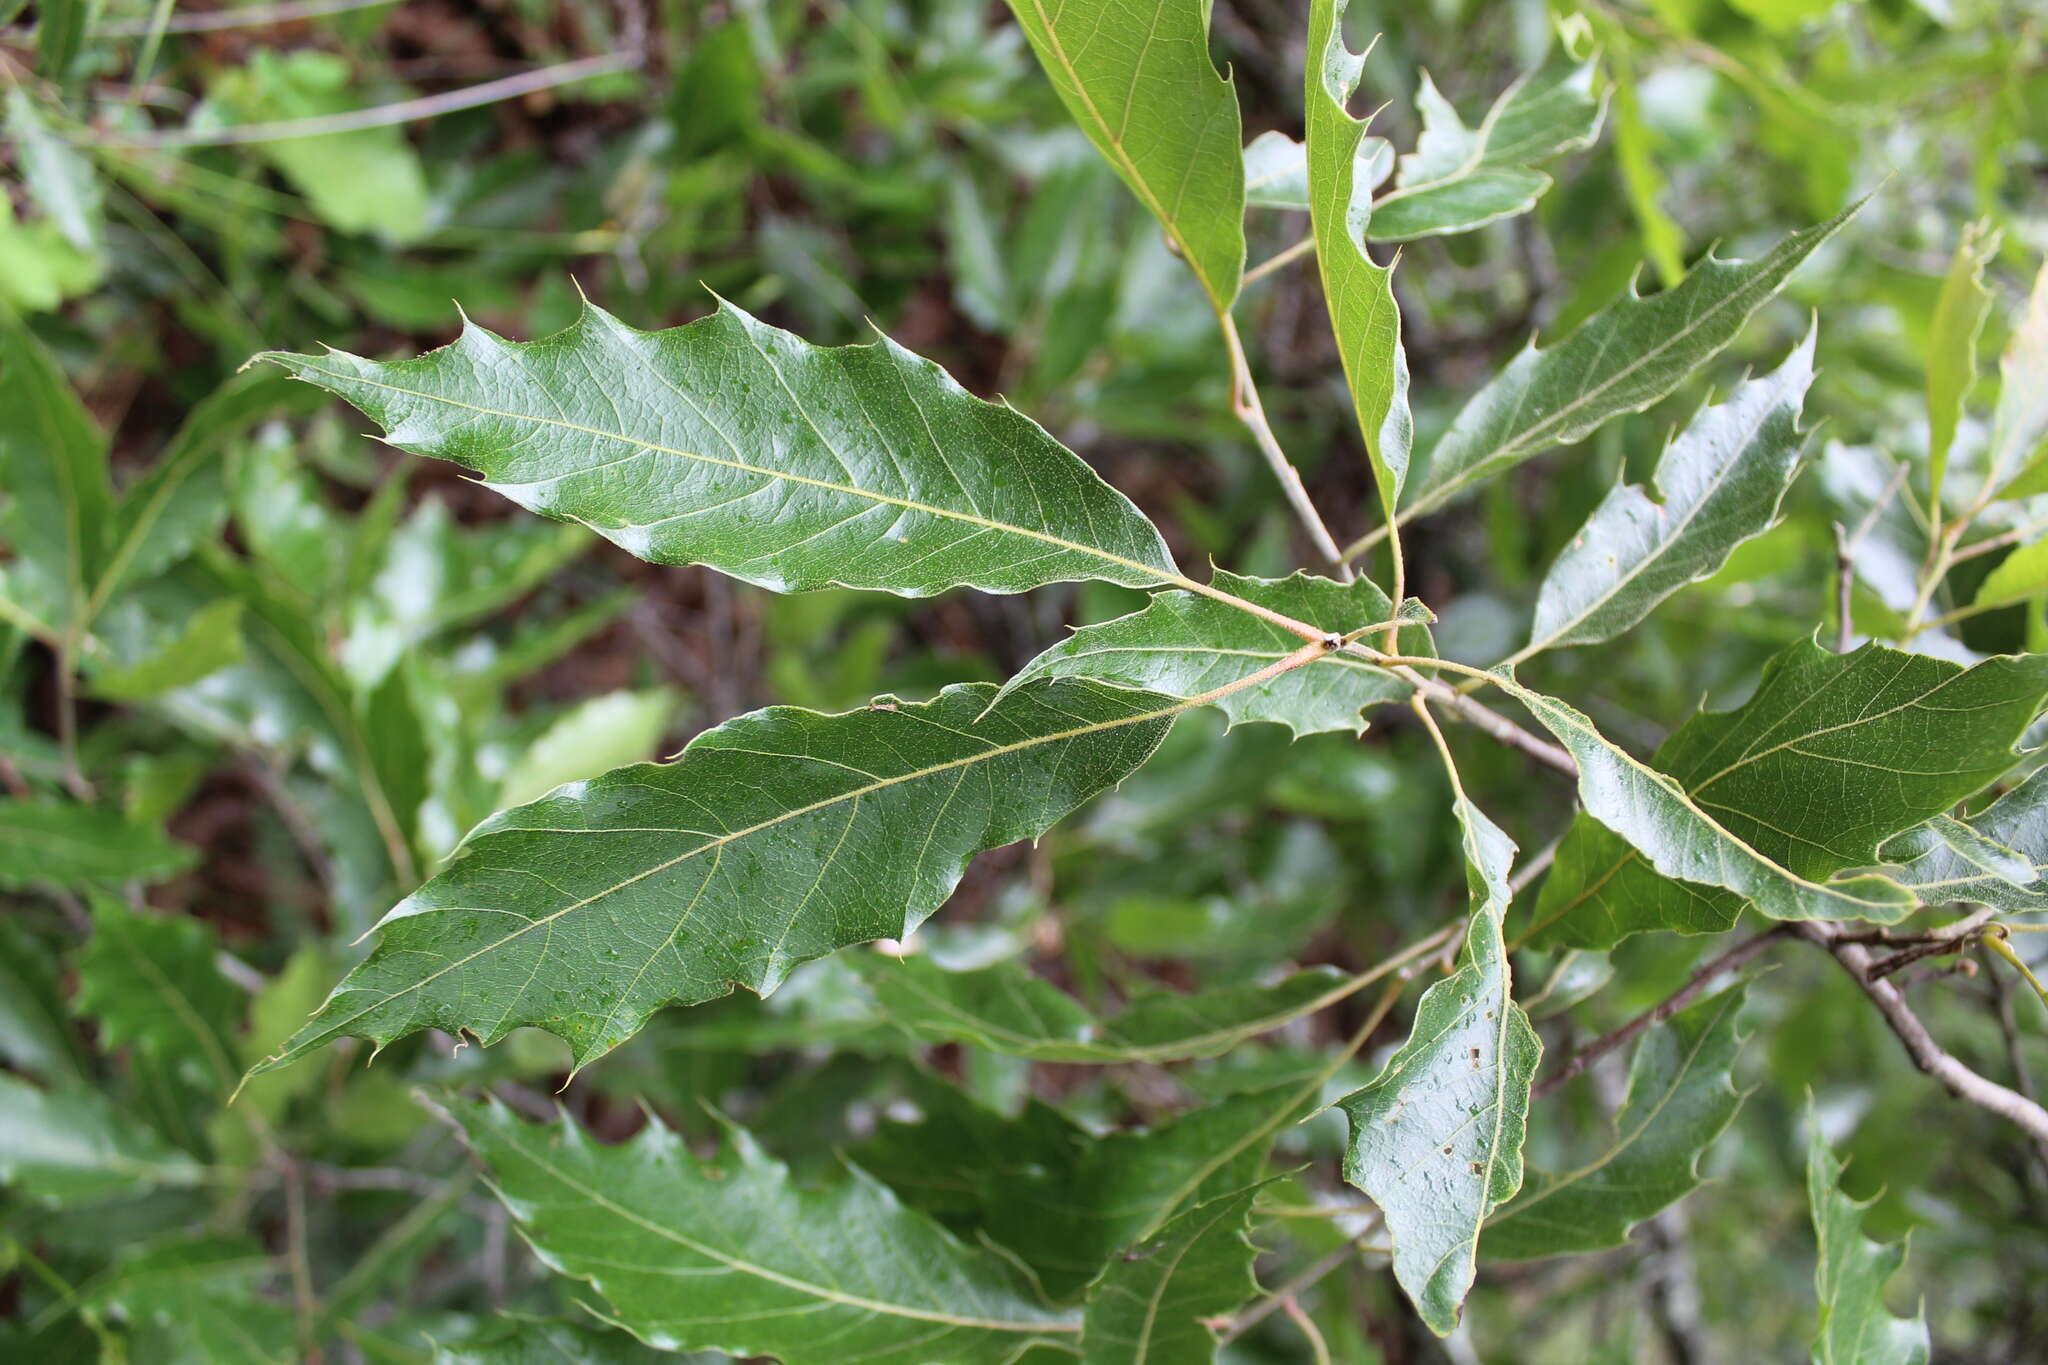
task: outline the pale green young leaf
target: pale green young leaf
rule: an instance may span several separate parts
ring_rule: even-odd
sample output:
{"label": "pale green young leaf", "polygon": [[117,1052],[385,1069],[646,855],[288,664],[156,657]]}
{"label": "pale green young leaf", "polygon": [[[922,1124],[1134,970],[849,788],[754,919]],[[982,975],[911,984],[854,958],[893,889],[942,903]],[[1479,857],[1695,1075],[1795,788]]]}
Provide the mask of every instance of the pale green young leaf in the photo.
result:
{"label": "pale green young leaf", "polygon": [[1983,280],[1983,270],[1996,253],[2001,235],[1984,222],[1966,224],[1938,295],[1928,337],[1926,394],[1929,418],[1930,506],[1940,507],[1950,451],[1969,391],[1976,379],[1978,342],[1993,299]]}
{"label": "pale green young leaf", "polygon": [[1880,855],[1886,862],[1901,864],[1894,875],[1929,904],[1960,902],[1987,905],[2008,913],[2048,909],[2048,769],[2041,769],[1977,814],[1960,821],[1943,815],[1886,843]]}
{"label": "pale green young leaf", "polygon": [[722,1153],[701,1158],[656,1117],[624,1145],[599,1145],[567,1119],[552,1125],[529,1124],[494,1102],[454,1106],[457,1119],[527,1241],[559,1273],[588,1282],[609,1304],[609,1317],[649,1344],[665,1350],[718,1349],[740,1357],[771,1356],[787,1365],[836,1365],[854,1358],[882,1365],[1006,1365],[1031,1344],[1071,1341],[1079,1326],[1073,1316],[1051,1308],[1015,1261],[960,1240],[856,1168],[843,1171],[821,1186],[802,1188],[741,1129],[731,1129]]}
{"label": "pale green young leaf", "polygon": [[1817,226],[1789,235],[1763,257],[1745,262],[1705,257],[1677,286],[1646,298],[1632,292],[1545,349],[1528,346],[1466,404],[1434,447],[1408,496],[1407,517],[1430,512],[1474,484],[1556,446],[1579,441],[1615,415],[1642,410],[1672,392],[1689,375],[1734,340],[1752,315],[1776,294],[1797,267],[1846,222],[1854,207]]}
{"label": "pale green young leaf", "polygon": [[[1070,638],[1038,655],[1003,686],[1005,694],[1043,678],[1087,677],[1181,697],[1193,697],[1215,690],[1283,659],[1301,646],[1297,635],[1213,599],[1182,591],[1157,594],[1146,607],[1121,618],[1076,629]],[[1285,725],[1297,736],[1327,731],[1363,732],[1366,709],[1406,699],[1412,689],[1387,672],[1355,656],[1333,653],[1264,682],[1220,697],[1215,704],[1236,724],[1261,720]],[[1347,585],[1301,573],[1275,580],[1240,576],[1218,569],[1211,583],[1226,592],[1335,634],[1350,634],[1397,617],[1381,589],[1362,578]],[[1418,624],[1426,617],[1412,601],[1407,621]],[[1411,649],[1419,646],[1424,631],[1407,631]]]}
{"label": "pale green young leaf", "polygon": [[1179,1215],[1151,1238],[1108,1263],[1100,1278],[1090,1286],[1080,1345],[1083,1365],[1142,1365],[1146,1362],[1214,1362],[1218,1338],[1206,1321],[1232,1313],[1260,1291],[1252,1267],[1258,1253],[1247,1233],[1256,1186],[1208,1201]]}
{"label": "pale green young leaf", "polygon": [[1653,769],[1591,739],[1584,718],[1545,698],[1532,711],[1582,763],[1581,794],[1586,810],[1568,834],[1537,904],[1545,942],[1603,949],[1640,930],[1713,932],[1729,928],[1746,898],[1772,919],[1857,918],[1892,923],[1919,904],[1911,890],[1886,876],[1866,875],[1827,881],[1834,873],[1877,863],[1880,845],[1981,790],[2013,766],[2013,748],[2048,696],[2048,656],[2000,657],[1970,667],[1872,644],[1839,656],[1805,640],[1772,659],[1752,699],[1731,711],[1698,713],[1659,747]]}
{"label": "pale green young leaf", "polygon": [[779,706],[741,716],[696,737],[675,762],[625,767],[492,817],[472,832],[447,867],[384,917],[379,948],[341,983],[319,1013],[262,1072],[346,1034],[381,1043],[428,1026],[471,1033],[488,1045],[524,1023],[556,1033],[583,1065],[631,1036],[657,1008],[712,1000],[741,985],[766,995],[798,964],[862,941],[905,936],[945,901],[974,853],[1038,835],[1084,801],[1123,779],[1147,758],[1188,703],[1088,682],[1064,681],[995,701],[993,685],[953,686],[930,703],[879,706],[834,716]]}
{"label": "pale green young leaf", "polygon": [[1732,1069],[1746,1032],[1739,1021],[1744,991],[1737,986],[1694,1005],[1644,1035],[1631,1060],[1626,1100],[1614,1117],[1614,1140],[1596,1157],[1581,1166],[1558,1172],[1532,1170],[1518,1195],[1495,1212],[1484,1233],[1481,1250],[1490,1259],[1517,1260],[1600,1250],[1625,1244],[1634,1225],[1686,1196],[1700,1185],[1699,1158],[1730,1124],[1743,1098],[1732,1083]]}
{"label": "pale green young leaf", "polygon": [[1663,287],[1675,286],[1684,277],[1684,232],[1662,206],[1668,183],[1655,158],[1655,136],[1642,114],[1637,77],[1624,48],[1616,53],[1611,68],[1614,118],[1613,147],[1617,166],[1637,226],[1643,255],[1649,258]]}
{"label": "pale green young leaf", "polygon": [[1325,300],[1382,505],[1390,518],[1398,505],[1409,468],[1412,439],[1407,360],[1401,343],[1399,311],[1391,287],[1392,267],[1375,264],[1365,248],[1367,232],[1374,219],[1369,169],[1373,162],[1363,122],[1353,118],[1346,107],[1361,78],[1365,59],[1345,46],[1342,21],[1349,0],[1316,0],[1311,4],[1305,89],[1309,206]]}
{"label": "pale green young leaf", "polygon": [[1303,1116],[1316,1099],[1315,1090],[1295,1081],[1230,1096],[1148,1129],[1096,1135],[1042,1102],[1030,1099],[1014,1119],[986,1109],[952,1086],[915,1072],[907,1096],[919,1112],[919,1122],[890,1122],[848,1155],[851,1162],[891,1187],[910,1205],[931,1215],[964,1240],[990,1241],[1021,1258],[1055,1302],[1079,1294],[1117,1254],[1153,1236],[1177,1214],[1258,1180],[1276,1134]]}
{"label": "pale green young leaf", "polygon": [[[136,657],[118,657],[118,645],[89,669],[89,688],[94,694],[112,701],[130,702],[151,700],[195,683],[243,658],[242,601],[226,596],[204,606],[178,624],[177,633],[165,640],[148,642]],[[116,625],[117,612],[107,620],[110,627]]]}
{"label": "pale green young leaf", "polygon": [[1597,135],[1606,101],[1594,91],[1595,61],[1578,59],[1559,47],[1540,68],[1517,79],[1496,100],[1476,127],[1469,127],[1425,72],[1415,100],[1424,125],[1415,150],[1401,158],[1396,185],[1373,206],[1371,236],[1378,241],[1397,241],[1465,231],[1531,209],[1553,182],[1537,164],[1591,144]]}
{"label": "pale green young leaf", "polygon": [[647,758],[660,740],[677,706],[678,696],[666,687],[639,691],[619,691],[587,699],[557,717],[507,772],[499,788],[498,802],[501,808],[524,804],[565,783],[595,778],[608,770]]}
{"label": "pale green young leaf", "polygon": [[10,1075],[0,1074],[0,1185],[13,1186],[34,1200],[61,1207],[92,1203],[160,1187],[197,1185],[204,1170],[187,1155],[171,1147],[153,1132],[117,1110],[98,1092],[80,1087],[43,1090]]}
{"label": "pale green young leaf", "polygon": [[1986,609],[2015,605],[2048,592],[2048,538],[2019,547],[2004,558],[1980,583],[1972,605]]}
{"label": "pale green young leaf", "polygon": [[1318,1010],[1355,991],[1354,979],[1327,967],[1298,972],[1269,985],[1219,985],[1184,995],[1164,990],[1140,994],[1115,1013],[1104,1018],[1014,961],[966,971],[947,971],[921,955],[897,959],[866,953],[851,960],[888,1022],[923,1043],[961,1042],[1003,1055],[1074,1064],[1162,1063],[1221,1055],[1247,1039]]}
{"label": "pale green young leaf", "polygon": [[0,887],[13,888],[41,885],[70,889],[132,881],[153,882],[183,869],[195,860],[191,847],[171,840],[157,827],[132,824],[116,810],[53,799],[0,800]]}
{"label": "pale green young leaf", "polygon": [[1155,527],[1083,462],[1017,411],[971,397],[938,367],[889,342],[819,349],[725,304],[710,317],[667,331],[643,333],[590,305],[568,329],[531,343],[513,344],[470,324],[456,343],[412,360],[383,364],[343,354],[262,356],[352,402],[384,427],[392,445],[478,469],[487,485],[534,512],[584,524],[642,558],[659,563],[700,563],[779,592],[839,585],[925,597],[959,585],[1009,593],[1072,579],[1101,579],[1133,587],[1184,586]]}
{"label": "pale green young leaf", "polygon": [[62,370],[21,320],[0,307],[0,536],[14,553],[7,566],[7,596],[44,624],[59,629],[82,626],[89,589],[101,560],[101,544],[111,520],[112,502],[104,439],[74,394]]}
{"label": "pale green young leaf", "polygon": [[1632,627],[1672,593],[1719,570],[1736,546],[1769,528],[1800,465],[1805,444],[1797,419],[1812,373],[1814,337],[1812,332],[1775,373],[1739,385],[1724,403],[1704,408],[1665,450],[1655,474],[1656,501],[1637,485],[1617,484],[1550,568],[1540,589],[1529,643],[1515,655],[1517,662],[1549,648],[1602,642]]}
{"label": "pale green young leaf", "polygon": [[2037,276],[2023,312],[2013,328],[2000,364],[2001,386],[1994,416],[1985,487],[1998,490],[2001,498],[2031,497],[2048,491],[2048,263]]}
{"label": "pale green young leaf", "polygon": [[91,905],[94,932],[76,961],[77,987],[73,1008],[96,1024],[103,1049],[129,1048],[174,1071],[184,1084],[203,1090],[226,1091],[238,1074],[232,1039],[239,1027],[247,996],[222,975],[215,961],[220,948],[215,934],[202,922],[191,917],[136,911],[109,896],[94,896]]}
{"label": "pale green young leaf", "polygon": [[1530,1084],[1543,1047],[1513,994],[1512,976],[1502,931],[1515,845],[1480,811],[1462,796],[1457,801],[1473,904],[1463,961],[1455,974],[1431,987],[1420,1001],[1409,1038],[1376,1079],[1340,1102],[1351,1124],[1343,1168],[1345,1178],[1379,1205],[1393,1243],[1393,1273],[1424,1322],[1440,1336],[1453,1330],[1475,1274],[1476,1251],[1483,1222],[1521,1187]]}
{"label": "pale green young leaf", "polygon": [[1009,0],[1011,9],[1067,110],[1115,171],[1151,213],[1197,277],[1218,313],[1225,312],[1237,295],[1245,258],[1243,223],[1246,198],[1240,111],[1231,84],[1218,74],[1208,54],[1209,5],[1203,0]]}
{"label": "pale green young leaf", "polygon": [[1906,1320],[1893,1316],[1885,1304],[1885,1287],[1904,1263],[1906,1243],[1878,1244],[1865,1236],[1862,1229],[1869,1203],[1853,1200],[1839,1188],[1842,1167],[1830,1147],[1809,1104],[1809,1137],[1806,1172],[1809,1204],[1818,1242],[1815,1287],[1819,1310],[1813,1355],[1816,1365],[1926,1365],[1932,1352],[1923,1313]]}

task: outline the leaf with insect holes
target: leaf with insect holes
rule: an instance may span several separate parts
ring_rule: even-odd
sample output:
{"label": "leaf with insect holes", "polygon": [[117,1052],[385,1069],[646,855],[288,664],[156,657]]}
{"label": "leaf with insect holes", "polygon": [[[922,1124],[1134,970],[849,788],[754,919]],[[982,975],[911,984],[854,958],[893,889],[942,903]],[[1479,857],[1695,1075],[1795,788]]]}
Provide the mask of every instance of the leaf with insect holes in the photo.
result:
{"label": "leaf with insect holes", "polygon": [[1820,1316],[1813,1349],[1815,1365],[1926,1365],[1932,1352],[1924,1312],[1906,1320],[1892,1316],[1885,1304],[1886,1285],[1903,1265],[1906,1243],[1879,1244],[1866,1237],[1861,1229],[1870,1203],[1855,1201],[1840,1189],[1842,1166],[1833,1153],[1809,1104],[1809,1140],[1806,1171],[1809,1203],[1818,1245],[1815,1286]]}
{"label": "leaf with insect holes", "polygon": [[1732,1069],[1746,1032],[1739,1021],[1744,991],[1736,986],[1695,1004],[1645,1034],[1634,1050],[1625,1102],[1613,1118],[1613,1140],[1593,1159],[1564,1171],[1530,1171],[1518,1196],[1495,1211],[1482,1237],[1481,1251],[1488,1259],[1515,1260],[1601,1250],[1626,1244],[1631,1227],[1691,1193],[1701,1182],[1697,1161],[1731,1122],[1743,1099],[1732,1083]]}
{"label": "leaf with insect holes", "polygon": [[1252,1268],[1258,1252],[1248,1236],[1251,1209],[1259,1187],[1253,1186],[1199,1205],[1179,1215],[1147,1241],[1112,1259],[1090,1287],[1080,1346],[1083,1365],[1126,1365],[1146,1361],[1214,1362],[1218,1340],[1208,1321],[1229,1315],[1260,1291]]}
{"label": "leaf with insect holes", "polygon": [[[1077,628],[1070,638],[1044,651],[1003,685],[1005,694],[1044,678],[1087,677],[1186,698],[1201,696],[1288,657],[1302,645],[1298,636],[1221,602],[1186,592],[1165,592],[1137,612],[1103,623]],[[1350,654],[1333,653],[1215,701],[1233,725],[1258,720],[1286,725],[1297,736],[1328,731],[1363,732],[1365,710],[1406,699],[1413,689],[1384,670]],[[1243,599],[1338,635],[1398,619],[1381,589],[1362,578],[1347,585],[1301,573],[1280,580],[1243,577],[1217,569],[1212,585]],[[1410,649],[1426,649],[1428,613],[1412,600],[1399,618],[1411,624],[1403,632]]]}
{"label": "leaf with insect holes", "polygon": [[1552,648],[1602,642],[1629,630],[1675,590],[1719,571],[1736,546],[1769,528],[1802,460],[1806,440],[1798,428],[1799,407],[1812,376],[1814,336],[1812,332],[1774,374],[1740,384],[1725,402],[1703,409],[1665,450],[1655,474],[1656,502],[1637,485],[1619,484],[1610,492],[1552,566],[1539,591],[1531,637],[1518,659]]}
{"label": "leaf with insect holes", "polygon": [[1371,198],[1371,154],[1364,124],[1346,109],[1362,77],[1364,58],[1345,46],[1342,20],[1349,0],[1312,0],[1305,95],[1309,206],[1324,296],[1380,499],[1389,516],[1398,504],[1409,468],[1412,439],[1408,366],[1401,340],[1399,310],[1391,288],[1392,267],[1375,264],[1364,245],[1375,211]]}
{"label": "leaf with insect holes", "polygon": [[1824,882],[1844,869],[1874,865],[1884,841],[1951,808],[2012,768],[2016,744],[2048,696],[2048,656],[1997,657],[1971,667],[1869,643],[1847,656],[1830,653],[1809,640],[1793,644],[1768,663],[1756,694],[1739,709],[1696,714],[1658,749],[1653,768],[1592,746],[1582,730],[1546,718],[1568,708],[1551,701],[1535,712],[1581,759],[1598,752],[1594,795],[1580,782],[1586,811],[1568,832],[1537,903],[1540,943],[1602,949],[1645,929],[1716,933],[1732,925],[1746,898],[1772,919],[1854,918],[1893,923],[1920,904],[1910,888],[1873,874]]}
{"label": "leaf with insect holes", "polygon": [[1543,1046],[1516,1001],[1501,922],[1512,893],[1507,883],[1516,847],[1490,819],[1461,796],[1457,801],[1474,909],[1459,970],[1423,994],[1409,1037],[1376,1079],[1340,1102],[1351,1124],[1343,1176],[1380,1206],[1392,1238],[1394,1275],[1425,1323],[1440,1336],[1452,1331],[1475,1275],[1476,1248],[1485,1219],[1520,1189],[1530,1086]]}
{"label": "leaf with insect holes", "polygon": [[1003,1055],[1074,1064],[1158,1063],[1217,1056],[1243,1041],[1326,1007],[1357,989],[1353,978],[1328,967],[1296,972],[1270,985],[1221,985],[1186,994],[1162,990],[1141,993],[1115,1013],[1104,1018],[1012,960],[966,971],[948,971],[922,955],[898,959],[879,954],[862,954],[850,959],[889,1024],[926,1043],[960,1042]]}
{"label": "leaf with insect holes", "polygon": [[1497,474],[1551,448],[1581,440],[1614,416],[1650,407],[1736,338],[1753,314],[1780,290],[1796,268],[1846,223],[1855,206],[1817,226],[1790,234],[1768,253],[1754,261],[1701,260],[1676,286],[1646,298],[1632,292],[1542,350],[1531,343],[1460,410],[1409,487],[1407,516],[1417,516],[1441,506],[1478,481]]}
{"label": "leaf with insect holes", "polygon": [[1536,168],[1539,163],[1590,145],[1599,132],[1606,98],[1594,92],[1595,62],[1559,49],[1540,68],[1517,79],[1495,101],[1476,128],[1467,125],[1425,72],[1415,100],[1424,125],[1415,150],[1400,159],[1397,184],[1373,206],[1373,240],[1397,241],[1466,231],[1531,209],[1552,184],[1551,176]]}
{"label": "leaf with insect holes", "polygon": [[992,684],[953,686],[929,703],[880,705],[836,716],[779,706],[743,715],[696,737],[673,763],[630,765],[493,816],[471,833],[445,869],[384,917],[380,943],[279,1055],[253,1069],[273,1070],[344,1034],[383,1043],[430,1026],[474,1035],[488,1045],[522,1024],[543,1028],[568,1042],[580,1067],[631,1037],[658,1008],[719,998],[739,985],[767,995],[799,964],[860,942],[905,936],[946,900],[974,853],[1038,835],[1092,796],[1120,782],[1152,753],[1187,702],[1090,682],[1066,681],[997,699]]}
{"label": "leaf with insect holes", "polygon": [[930,1214],[962,1239],[992,1242],[1021,1258],[1056,1302],[1077,1296],[1117,1253],[1150,1238],[1177,1215],[1259,1178],[1276,1135],[1312,1108],[1316,1091],[1297,1080],[1229,1096],[1150,1128],[1097,1135],[1041,1101],[1029,1100],[1015,1117],[995,1113],[935,1077],[915,1072],[908,1077],[907,1098],[919,1113],[918,1122],[885,1122],[873,1137],[847,1154],[852,1163],[891,1187],[910,1205]]}
{"label": "leaf with insect holes", "polygon": [[556,1124],[531,1124],[493,1102],[451,1104],[455,1117],[527,1241],[557,1273],[588,1282],[609,1304],[608,1318],[664,1350],[717,1349],[742,1357],[771,1356],[787,1365],[834,1365],[855,1359],[880,1365],[1006,1365],[1031,1344],[1070,1342],[1080,1327],[1074,1316],[1050,1307],[1018,1264],[991,1248],[961,1241],[855,1167],[836,1173],[822,1185],[802,1187],[744,1131],[729,1125],[723,1152],[701,1158],[657,1117],[620,1146],[599,1145],[567,1118]]}
{"label": "leaf with insect holes", "polygon": [[1243,222],[1246,199],[1240,112],[1232,84],[1217,73],[1208,52],[1210,8],[1204,0],[1009,0],[1010,7],[1068,112],[1131,191],[1154,216],[1220,313],[1237,295],[1245,257]]}
{"label": "leaf with insect holes", "polygon": [[700,563],[774,591],[797,592],[837,585],[922,597],[960,586],[1015,593],[1058,581],[1098,579],[1133,587],[1184,585],[1155,527],[1073,453],[1015,410],[975,399],[941,370],[884,338],[865,346],[818,348],[722,302],[718,312],[682,327],[643,333],[590,304],[564,331],[531,343],[511,343],[469,323],[455,343],[411,360],[381,363],[338,352],[317,356],[266,352],[260,358],[348,400],[380,424],[394,446],[477,469],[485,484],[533,512],[586,525],[641,558],[664,564]]}

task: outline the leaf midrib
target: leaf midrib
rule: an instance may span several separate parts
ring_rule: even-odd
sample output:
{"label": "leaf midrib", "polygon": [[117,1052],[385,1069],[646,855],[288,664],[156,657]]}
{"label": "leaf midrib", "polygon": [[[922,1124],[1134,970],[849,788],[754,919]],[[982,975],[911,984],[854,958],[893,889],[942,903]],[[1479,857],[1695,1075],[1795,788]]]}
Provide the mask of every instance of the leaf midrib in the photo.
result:
{"label": "leaf midrib", "polygon": [[300,361],[293,368],[345,384],[366,386],[506,420],[558,428],[637,447],[646,452],[665,454],[776,480],[783,480],[1038,541],[1066,550],[1088,555],[1150,576],[1160,582],[1211,596],[1215,593],[1177,573],[1096,547],[1041,531],[851,485],[664,445],[644,438],[557,418],[497,409],[383,381],[330,370]]}
{"label": "leaf midrib", "polygon": [[841,1306],[954,1327],[1025,1333],[1078,1333],[1081,1324],[1059,1319],[1037,1322],[971,1318],[850,1294],[790,1276],[705,1245],[608,1198],[601,1190],[582,1183],[566,1170],[548,1163],[522,1144],[513,1148],[529,1162],[585,1199],[663,1239],[740,1272]]}

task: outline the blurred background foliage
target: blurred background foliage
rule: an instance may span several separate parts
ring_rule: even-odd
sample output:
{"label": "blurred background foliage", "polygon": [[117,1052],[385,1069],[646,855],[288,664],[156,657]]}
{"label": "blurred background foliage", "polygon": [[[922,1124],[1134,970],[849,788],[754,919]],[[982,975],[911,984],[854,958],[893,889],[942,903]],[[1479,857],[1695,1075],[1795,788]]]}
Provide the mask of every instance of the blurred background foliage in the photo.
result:
{"label": "blurred background foliage", "polygon": [[[1110,1127],[1300,1070],[1356,1023],[1350,1004],[1212,1062],[1175,1069],[1038,1065],[900,1036],[841,960],[805,967],[781,994],[665,1014],[619,1055],[568,1083],[560,1045],[536,1034],[485,1052],[438,1037],[398,1043],[372,1067],[350,1046],[221,1099],[317,1003],[363,932],[484,814],[774,701],[831,709],[1008,674],[1076,623],[1128,610],[1134,595],[1096,585],[1014,597],[771,596],[700,570],[650,567],[365,438],[338,408],[236,368],[263,346],[404,354],[449,340],[459,315],[522,338],[565,324],[583,292],[643,328],[683,323],[724,297],[824,344],[888,334],[1044,422],[1165,527],[1182,562],[1274,574],[1307,562],[1283,500],[1230,412],[1225,353],[1193,279],[1064,114],[1002,7],[979,0],[502,0],[183,5],[0,2],[8,193],[0,201],[0,425],[11,440],[58,439],[108,472],[88,533],[135,551],[67,621],[0,618],[0,1180],[0,1355],[19,1360],[516,1360],[510,1312],[550,1318],[563,1358],[637,1359],[523,1249],[413,1087],[475,1086],[622,1138],[650,1104],[691,1133],[729,1112],[802,1170],[886,1132],[925,1068],[1005,1113],[1035,1095]],[[1834,613],[1833,521],[1859,521],[1898,462],[1924,458],[1931,316],[1965,223],[1998,227],[1985,353],[1994,353],[2048,243],[2048,21],[2026,0],[1355,0],[1376,131],[1411,146],[1419,72],[1471,110],[1539,60],[1561,15],[1601,43],[1610,120],[1533,214],[1405,247],[1397,277],[1420,427],[1431,432],[1533,333],[1556,335],[1627,289],[1656,290],[1709,250],[1741,257],[1868,194],[1864,209],[1711,369],[1718,388],[1784,354],[1820,309],[1820,459],[1794,489],[1785,523],[1618,643],[1545,656],[1529,673],[1643,752],[1701,701],[1738,699],[1768,655]],[[1739,1080],[1754,1092],[1707,1164],[1715,1183],[1623,1252],[1484,1270],[1461,1333],[1436,1345],[1371,1262],[1321,1283],[1308,1301],[1339,1360],[1754,1360],[1802,1354],[1813,1314],[1797,1115],[1809,1088],[1882,1237],[1915,1236],[1895,1304],[1923,1297],[1944,1360],[2012,1361],[2048,1352],[2048,1173],[2017,1134],[1922,1082],[1844,975],[1816,954],[1762,976]],[[1204,712],[1142,774],[1037,845],[988,854],[917,945],[950,966],[1017,959],[1092,1005],[1315,962],[1360,970],[1462,905],[1464,875],[1427,738],[1391,714],[1364,740],[1223,727]],[[1639,479],[1708,390],[1698,384],[1414,529],[1410,588],[1438,608],[1445,654],[1490,663],[1518,644],[1542,569],[1619,475]],[[1270,412],[1341,541],[1374,525],[1369,479],[1309,261],[1267,273],[1239,307]],[[1647,935],[1600,959],[1519,964],[1556,1051],[1667,995],[1712,944]],[[1300,132],[1304,6],[1295,0],[1216,0],[1212,43],[1256,132]],[[1275,1285],[1346,1235],[1334,1115],[1286,1137],[1262,1277]],[[2001,1078],[2045,1064],[2041,1010],[1984,975],[1944,977],[1915,998],[1957,1054]],[[1513,754],[1453,735],[1468,780],[1526,850],[1555,839],[1570,809]],[[1597,1069],[1531,1126],[1537,1165],[1597,1133],[1619,1080]],[[1973,648],[2044,647],[2040,620],[2024,607],[1971,620]],[[1277,1314],[1228,1348],[1238,1362],[1307,1360],[1302,1338]],[[1304,214],[1252,209],[1254,263],[1300,240]],[[361,111],[365,126],[278,141],[256,126]],[[1898,611],[1873,560],[1855,610]],[[7,487],[15,541],[37,513],[28,489]]]}

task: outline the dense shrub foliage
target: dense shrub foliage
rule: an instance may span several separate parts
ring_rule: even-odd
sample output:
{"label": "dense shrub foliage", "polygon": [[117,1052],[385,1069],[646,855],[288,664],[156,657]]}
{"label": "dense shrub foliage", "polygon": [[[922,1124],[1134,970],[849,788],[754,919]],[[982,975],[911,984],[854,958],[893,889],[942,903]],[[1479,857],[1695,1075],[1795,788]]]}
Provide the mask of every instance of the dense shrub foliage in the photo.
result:
{"label": "dense shrub foliage", "polygon": [[1997,0],[1223,0],[688,0],[660,5],[321,1],[228,8],[0,1],[10,184],[0,223],[0,1350],[20,1360],[1046,1362],[2012,1360],[2048,1353],[2048,1113],[2039,1102],[2048,896],[2048,396],[2048,27]]}

